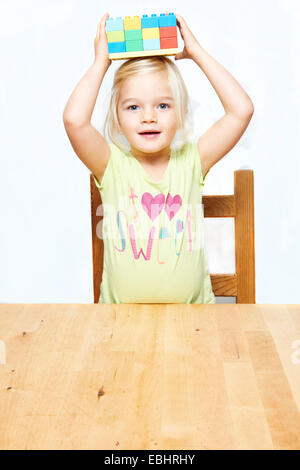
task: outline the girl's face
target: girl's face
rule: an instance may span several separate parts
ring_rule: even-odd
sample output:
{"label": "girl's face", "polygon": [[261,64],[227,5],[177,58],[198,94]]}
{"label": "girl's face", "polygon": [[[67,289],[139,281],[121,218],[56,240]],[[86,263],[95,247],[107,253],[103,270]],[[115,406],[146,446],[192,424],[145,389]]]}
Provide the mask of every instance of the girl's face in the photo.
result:
{"label": "girl's face", "polygon": [[[141,155],[159,155],[164,150],[168,150],[177,130],[177,118],[175,110],[175,104],[167,77],[167,71],[161,72],[151,73],[126,79],[121,87],[118,108],[118,115],[120,126],[124,134],[131,146],[132,152]],[[141,135],[146,131],[158,131],[159,133],[151,135]]]}

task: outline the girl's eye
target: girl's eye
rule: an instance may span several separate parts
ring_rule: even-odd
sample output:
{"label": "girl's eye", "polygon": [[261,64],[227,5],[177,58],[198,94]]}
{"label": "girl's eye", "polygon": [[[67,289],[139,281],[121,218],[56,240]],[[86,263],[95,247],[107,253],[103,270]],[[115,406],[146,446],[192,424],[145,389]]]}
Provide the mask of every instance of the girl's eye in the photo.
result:
{"label": "girl's eye", "polygon": [[[166,106],[163,108],[161,109],[167,109],[166,107],[169,107],[169,105],[165,103],[162,103],[158,106]],[[132,105],[127,108],[129,109],[136,108],[137,108],[137,105]],[[136,109],[132,109],[134,110]]]}

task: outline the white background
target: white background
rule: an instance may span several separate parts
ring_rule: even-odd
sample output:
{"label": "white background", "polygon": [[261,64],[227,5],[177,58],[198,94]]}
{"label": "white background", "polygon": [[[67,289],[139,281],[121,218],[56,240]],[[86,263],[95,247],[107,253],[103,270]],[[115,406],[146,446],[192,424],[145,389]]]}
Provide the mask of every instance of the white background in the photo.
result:
{"label": "white background", "polygon": [[[233,171],[240,168],[254,169],[255,194],[256,303],[300,303],[299,273],[300,177],[299,135],[300,83],[300,2],[296,0],[230,0],[151,2],[151,10],[141,8],[141,1],[111,2],[88,0],[0,0],[0,51],[1,55],[0,92],[0,149],[1,154],[0,173],[0,302],[15,303],[93,303],[92,256],[89,171],[74,153],[64,129],[62,115],[69,95],[94,61],[94,39],[98,22],[107,10],[113,18],[171,11],[182,15],[202,46],[238,80],[253,101],[255,110],[251,123],[239,143],[211,169],[207,177],[204,194],[231,194],[233,190]],[[189,91],[194,112],[195,136],[200,135],[223,115],[223,108],[213,88],[202,71],[192,60],[176,61]],[[234,227],[232,219],[210,219],[205,221],[207,256],[210,272],[234,272]],[[101,131],[114,72],[123,62],[114,60],[104,79],[91,122]]]}

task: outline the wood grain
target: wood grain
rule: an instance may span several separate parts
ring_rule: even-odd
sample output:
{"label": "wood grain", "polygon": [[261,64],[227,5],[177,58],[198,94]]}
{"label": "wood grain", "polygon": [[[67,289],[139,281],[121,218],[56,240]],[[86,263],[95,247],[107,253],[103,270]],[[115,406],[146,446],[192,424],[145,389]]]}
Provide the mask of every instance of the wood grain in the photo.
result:
{"label": "wood grain", "polygon": [[[0,340],[2,345],[0,363],[0,449],[104,449],[108,450],[153,449],[300,449],[300,305],[212,304],[208,305],[166,304],[98,304],[1,304],[0,309]],[[299,341],[298,356],[294,347],[295,341]]]}

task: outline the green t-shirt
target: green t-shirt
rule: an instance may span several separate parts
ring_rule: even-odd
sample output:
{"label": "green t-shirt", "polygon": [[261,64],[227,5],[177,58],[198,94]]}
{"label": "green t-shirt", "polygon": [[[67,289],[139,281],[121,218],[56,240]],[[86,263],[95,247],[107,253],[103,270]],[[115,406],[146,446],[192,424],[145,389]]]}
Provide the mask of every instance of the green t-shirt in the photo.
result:
{"label": "green t-shirt", "polygon": [[109,144],[111,152],[101,183],[93,174],[95,183],[100,192],[103,210],[103,237],[104,249],[103,270],[99,303],[216,303],[205,256],[204,245],[202,194],[205,179],[202,175],[200,158],[196,142],[187,142],[179,151],[172,150],[166,171],[160,181],[154,181],[147,173],[139,161],[129,152],[125,152],[113,143]]}

